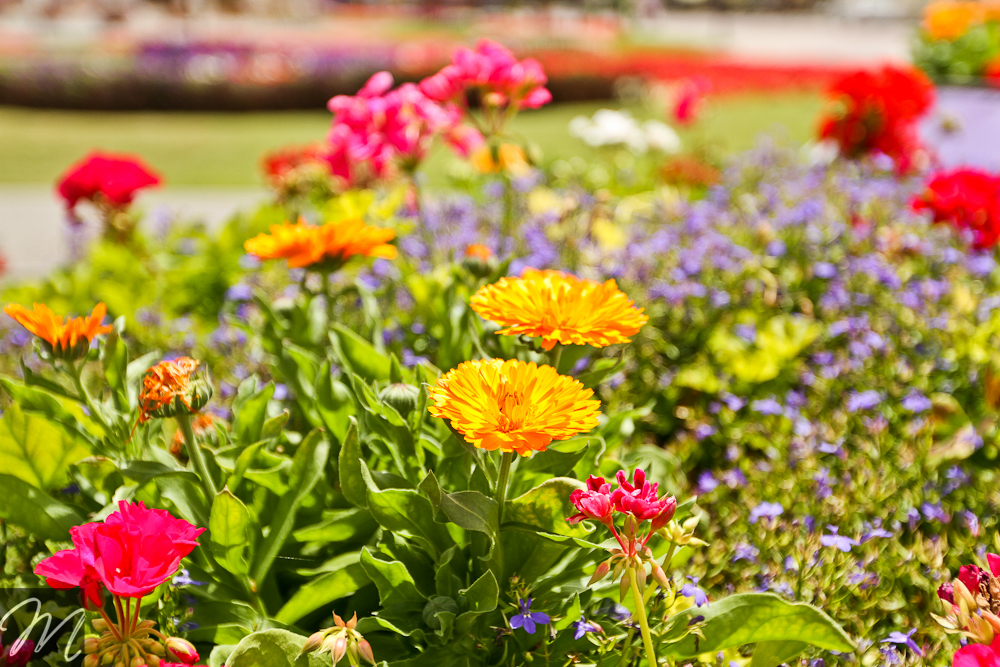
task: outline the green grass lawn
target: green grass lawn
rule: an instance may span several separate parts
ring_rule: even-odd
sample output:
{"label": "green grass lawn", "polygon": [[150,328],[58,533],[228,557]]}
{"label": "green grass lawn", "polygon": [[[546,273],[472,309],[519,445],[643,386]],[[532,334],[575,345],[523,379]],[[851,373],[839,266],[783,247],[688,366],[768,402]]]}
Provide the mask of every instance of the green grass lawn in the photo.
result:
{"label": "green grass lawn", "polygon": [[[285,145],[306,143],[323,138],[331,117],[326,111],[270,113],[120,113],[41,110],[0,107],[0,183],[53,183],[68,165],[93,148],[139,154],[173,185],[244,186],[261,184],[257,166],[262,152]],[[751,147],[760,133],[778,130],[792,142],[803,142],[811,136],[822,101],[817,93],[781,93],[733,96],[714,100],[704,120],[688,134],[692,141],[712,143],[725,151],[738,151]],[[590,114],[610,103],[559,104],[520,115],[514,127],[517,133],[540,146],[546,159],[593,155],[590,150],[567,133],[567,121],[579,114]],[[440,182],[447,160],[438,152],[426,166],[432,182]],[[632,109],[637,117],[648,118],[654,115],[649,109]]]}

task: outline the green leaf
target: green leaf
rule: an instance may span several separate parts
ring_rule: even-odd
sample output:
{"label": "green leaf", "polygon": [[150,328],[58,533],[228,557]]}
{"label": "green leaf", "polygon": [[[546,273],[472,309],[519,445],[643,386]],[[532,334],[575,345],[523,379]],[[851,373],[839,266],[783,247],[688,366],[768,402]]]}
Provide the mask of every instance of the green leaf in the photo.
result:
{"label": "green leaf", "polygon": [[468,588],[461,591],[470,609],[458,616],[455,623],[456,632],[461,636],[468,634],[475,620],[480,616],[495,610],[498,604],[499,592],[497,581],[492,571],[488,570]]}
{"label": "green leaf", "polygon": [[490,538],[491,548],[495,543],[498,531],[498,506],[496,501],[477,491],[461,491],[449,494],[442,494],[440,498],[440,509],[450,521],[464,529],[477,531],[485,533]]}
{"label": "green leaf", "polygon": [[213,647],[208,659],[208,667],[225,667],[226,662],[234,651],[237,645],[227,644]]}
{"label": "green leaf", "polygon": [[269,531],[258,552],[252,570],[252,579],[258,583],[263,580],[288,537],[294,528],[295,517],[300,505],[323,475],[329,453],[329,444],[320,431],[314,429],[300,444],[294,456],[289,483],[289,492],[282,496],[276,509]]}
{"label": "green leaf", "polygon": [[281,622],[291,624],[296,623],[305,616],[337,600],[349,596],[371,582],[359,562],[354,562],[333,571],[313,578],[299,588],[274,617]]}
{"label": "green leaf", "polygon": [[105,379],[111,391],[115,406],[119,412],[130,412],[130,406],[127,375],[127,370],[129,359],[127,346],[121,338],[120,333],[124,326],[124,318],[117,318],[113,331],[106,337],[102,355],[102,363]]}
{"label": "green leaf", "polygon": [[854,651],[854,645],[847,633],[832,619],[822,611],[805,603],[792,603],[772,593],[750,593],[735,595],[713,602],[706,607],[688,609],[675,616],[680,627],[686,626],[684,620],[699,615],[706,617],[701,625],[705,638],[696,642],[696,637],[690,635],[665,648],[665,653],[679,660],[687,660],[704,653],[711,653],[752,643],[769,642],[804,642],[822,649],[843,652]]}
{"label": "green leaf", "polygon": [[67,481],[68,467],[87,457],[91,453],[80,441],[42,417],[24,413],[17,404],[11,404],[0,420],[0,469],[40,489],[52,489],[62,486]]}
{"label": "green leaf", "polygon": [[59,399],[47,392],[31,387],[14,383],[7,379],[0,379],[0,383],[11,396],[18,408],[27,413],[37,413],[60,425],[71,435],[79,436],[84,441],[96,444],[95,433],[99,434],[103,432],[98,425],[93,427],[97,429],[93,433],[86,427],[82,410],[74,403]]}
{"label": "green leaf", "polygon": [[367,508],[367,488],[361,472],[361,448],[358,433],[358,426],[354,417],[348,417],[349,427],[345,437],[344,437],[339,455],[339,478],[341,489],[347,500],[357,507]]}
{"label": "green leaf", "polygon": [[355,405],[350,391],[347,386],[332,377],[329,363],[325,363],[318,373],[315,390],[315,405],[324,426],[337,438],[338,442],[343,443],[349,429],[351,415],[355,413]]}
{"label": "green leaf", "polygon": [[804,651],[808,646],[805,642],[791,641],[764,641],[756,644],[749,667],[775,667],[784,663],[791,663],[793,659]]}
{"label": "green leaf", "polygon": [[576,511],[570,500],[570,496],[574,490],[584,488],[583,482],[574,479],[557,477],[549,480],[508,502],[504,515],[505,521],[527,524],[544,532],[583,538],[587,536],[587,530],[579,525],[574,526],[565,521],[566,517],[573,515]]}
{"label": "green leaf", "polygon": [[64,541],[69,540],[69,528],[84,522],[84,518],[73,508],[54,499],[39,489],[12,475],[0,473],[0,486],[3,490],[0,494],[0,519],[24,529],[28,532],[47,540]]}
{"label": "green leaf", "polygon": [[367,486],[367,506],[378,523],[384,528],[393,532],[404,532],[422,540],[431,554],[436,558],[455,543],[444,525],[435,522],[433,508],[429,500],[416,490],[391,488],[381,490],[376,486],[366,465],[361,461],[361,471]]}
{"label": "green leaf", "polygon": [[226,667],[318,667],[329,664],[329,660],[316,653],[299,656],[306,641],[305,637],[280,629],[269,629],[250,634],[241,641],[229,657]]}
{"label": "green leaf", "polygon": [[414,581],[403,562],[391,560],[380,552],[374,554],[366,547],[361,550],[360,562],[366,574],[375,584],[379,592],[381,605],[385,608],[398,603],[413,602],[423,603],[426,599],[417,589]]}
{"label": "green leaf", "polygon": [[216,496],[212,505],[209,522],[209,537],[216,553],[216,560],[230,572],[238,576],[243,576],[249,573],[248,551],[251,547],[251,528],[252,520],[247,507],[226,488],[223,488]]}
{"label": "green leaf", "polygon": [[379,527],[366,509],[356,507],[347,509],[324,512],[324,519],[320,522],[297,530],[292,534],[295,540],[301,542],[316,542],[331,543],[366,540]]}
{"label": "green leaf", "polygon": [[[274,386],[271,382],[241,401],[237,399],[234,403],[234,417],[232,429],[233,441],[247,445],[258,442],[261,438],[266,417],[267,406],[274,392]],[[246,380],[240,387],[241,395],[247,382]]]}
{"label": "green leaf", "polygon": [[289,412],[286,410],[277,416],[266,420],[263,424],[261,436],[262,440],[278,437],[289,418]]}
{"label": "green leaf", "polygon": [[332,325],[331,338],[341,359],[352,372],[359,375],[368,381],[387,381],[390,376],[390,361],[387,356],[377,351],[372,344],[350,329],[338,323]]}

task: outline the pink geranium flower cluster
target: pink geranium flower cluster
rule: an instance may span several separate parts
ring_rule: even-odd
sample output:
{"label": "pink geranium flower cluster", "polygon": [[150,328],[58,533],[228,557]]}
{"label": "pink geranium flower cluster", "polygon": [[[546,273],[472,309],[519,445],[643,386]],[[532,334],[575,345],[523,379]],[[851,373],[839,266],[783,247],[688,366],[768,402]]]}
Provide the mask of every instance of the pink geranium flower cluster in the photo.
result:
{"label": "pink geranium flower cluster", "polygon": [[332,127],[328,135],[329,151],[327,158],[332,174],[343,181],[347,187],[360,186],[391,177],[399,170],[410,171],[424,159],[435,137],[442,136],[458,154],[465,157],[483,143],[483,137],[477,130],[462,123],[464,112],[455,104],[441,104],[425,95],[417,84],[406,83],[393,90],[393,75],[385,71],[374,74],[355,96],[339,95],[329,101],[328,108],[334,115]]}
{"label": "pink geranium flower cluster", "polygon": [[487,39],[481,39],[474,50],[461,46],[453,52],[452,62],[437,73],[420,82],[420,88],[427,97],[439,101],[455,101],[470,91],[475,91],[483,104],[492,107],[519,109],[540,107],[551,101],[552,95],[545,87],[547,77],[540,63],[531,57],[519,61],[509,49],[498,43]]}
{"label": "pink geranium flower cluster", "polygon": [[103,523],[89,523],[74,527],[70,532],[74,547],[57,553],[36,565],[35,573],[45,578],[50,587],[60,589],[81,588],[88,608],[95,609],[103,607],[102,587],[122,598],[142,598],[178,572],[181,560],[198,545],[197,538],[204,530],[171,515],[165,510],[149,509],[141,502],[137,504],[121,501],[118,510],[107,517]]}
{"label": "pink geranium flower cluster", "polygon": [[[592,475],[587,481],[587,488],[573,491],[571,501],[579,512],[566,520],[572,524],[586,519],[598,521],[610,529],[626,554],[633,555],[644,548],[653,534],[665,526],[673,518],[677,503],[674,496],[658,497],[658,484],[647,481],[643,470],[635,469],[631,483],[623,470],[616,475],[617,487],[613,488],[604,478]],[[614,521],[616,513],[623,515],[632,523],[622,532],[617,531]],[[641,537],[640,525],[649,521],[648,533]]]}

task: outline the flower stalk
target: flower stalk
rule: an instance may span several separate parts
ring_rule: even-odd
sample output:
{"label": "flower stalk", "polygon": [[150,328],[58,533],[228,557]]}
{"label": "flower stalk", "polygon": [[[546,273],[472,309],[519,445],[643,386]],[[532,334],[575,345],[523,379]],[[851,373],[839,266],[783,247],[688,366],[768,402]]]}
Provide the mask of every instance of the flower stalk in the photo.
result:
{"label": "flower stalk", "polygon": [[[639,567],[630,567],[625,575],[629,578],[631,591],[636,608],[635,616],[638,621],[646,655],[647,661],[650,667],[656,667],[657,664],[648,621],[645,611],[645,606],[646,602],[643,595],[638,586]],[[645,578],[645,571],[640,574]]]}
{"label": "flower stalk", "polygon": [[181,410],[174,416],[183,434],[187,453],[201,480],[203,488],[206,494],[206,498],[210,501],[216,496],[218,492],[204,456],[197,442],[192,426],[189,412]]}

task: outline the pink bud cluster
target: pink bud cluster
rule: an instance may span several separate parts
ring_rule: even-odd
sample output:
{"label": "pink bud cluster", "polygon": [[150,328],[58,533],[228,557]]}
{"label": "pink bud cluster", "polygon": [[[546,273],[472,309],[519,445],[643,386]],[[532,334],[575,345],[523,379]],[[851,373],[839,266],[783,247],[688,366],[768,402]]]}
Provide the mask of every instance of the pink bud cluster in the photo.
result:
{"label": "pink bud cluster", "polygon": [[[673,518],[677,503],[674,496],[658,497],[658,484],[647,481],[643,470],[635,469],[631,483],[623,470],[616,475],[617,487],[613,488],[604,478],[592,475],[587,481],[587,489],[576,489],[571,495],[571,500],[579,512],[566,520],[573,524],[582,520],[589,519],[601,522],[611,530],[626,553],[633,554],[642,549],[654,533],[662,528]],[[622,534],[615,528],[614,521],[616,512],[631,518],[631,527]],[[639,532],[639,526],[646,521],[650,522],[649,531],[640,539],[635,537]]]}
{"label": "pink bud cluster", "polygon": [[545,87],[547,77],[540,63],[531,57],[519,61],[509,49],[494,41],[481,39],[474,50],[462,46],[453,51],[452,62],[437,73],[423,80],[419,86],[427,97],[439,101],[454,101],[470,90],[477,92],[483,104],[492,107],[520,109],[527,108],[538,108],[550,102],[552,98],[551,94]]}
{"label": "pink bud cluster", "polygon": [[406,83],[393,90],[393,75],[384,71],[373,75],[355,96],[337,95],[329,101],[328,108],[334,115],[332,127],[328,135],[329,151],[328,160],[332,174],[342,180],[347,187],[366,185],[371,182],[392,177],[399,169],[410,170],[422,161],[436,136],[442,136],[457,153],[466,157],[483,143],[483,137],[477,130],[462,123],[463,111],[455,104],[440,104],[427,96],[416,84]]}

